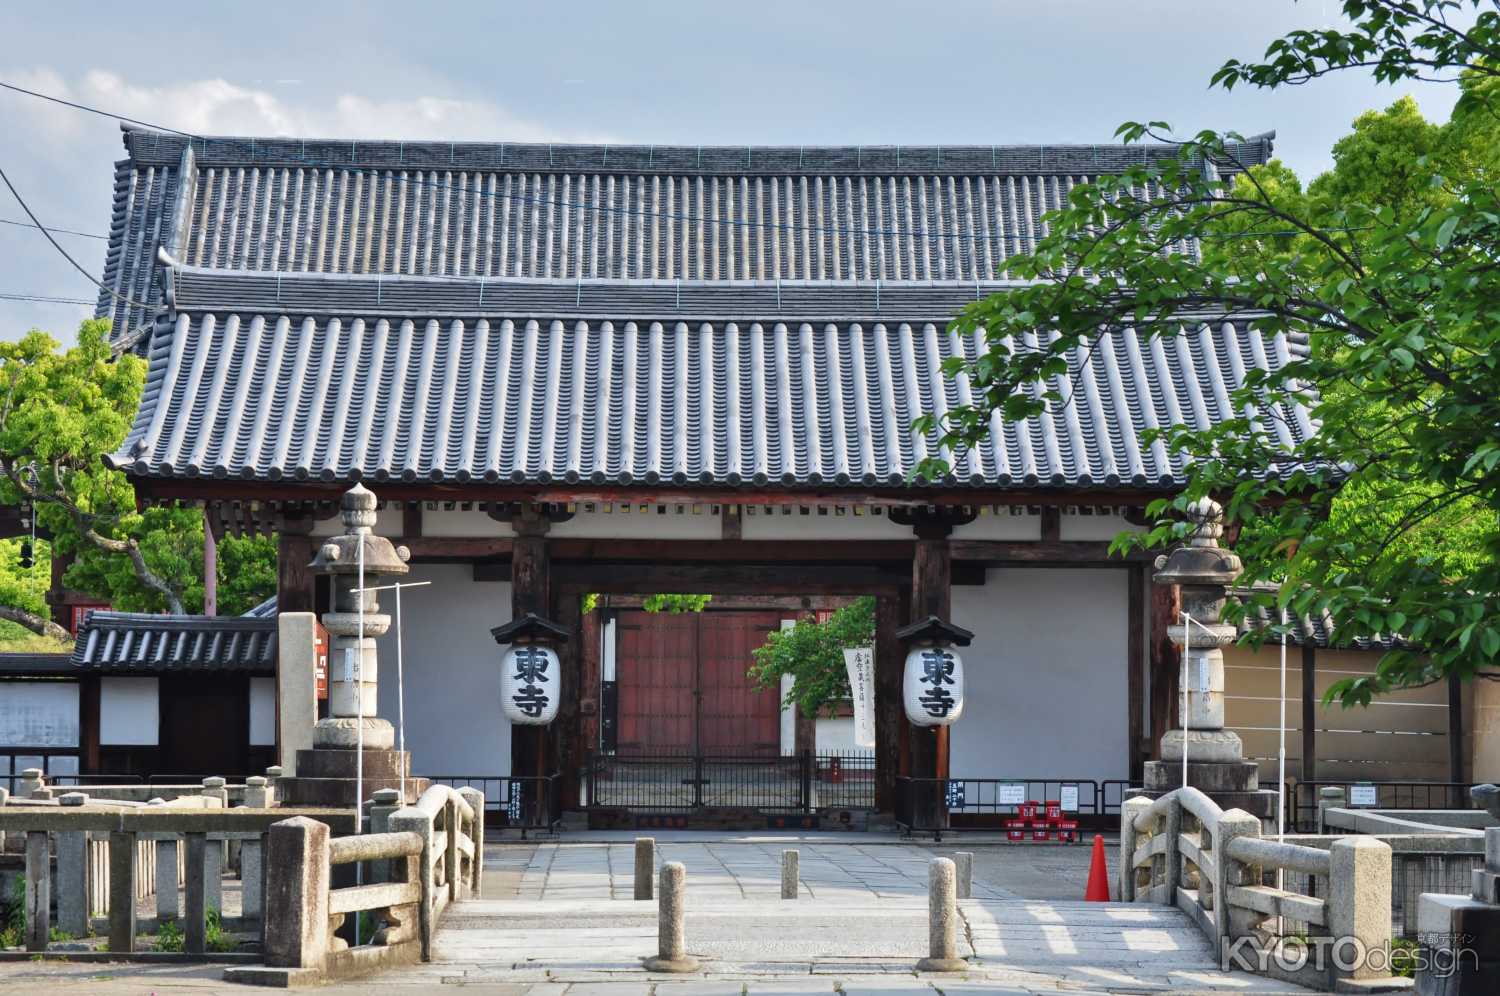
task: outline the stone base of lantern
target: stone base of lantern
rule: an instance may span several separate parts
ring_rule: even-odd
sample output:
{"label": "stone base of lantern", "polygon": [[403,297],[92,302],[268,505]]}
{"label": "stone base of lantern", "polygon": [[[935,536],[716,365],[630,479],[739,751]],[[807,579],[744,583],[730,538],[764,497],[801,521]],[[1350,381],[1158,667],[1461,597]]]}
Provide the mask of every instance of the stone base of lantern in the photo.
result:
{"label": "stone base of lantern", "polygon": [[[1263,820],[1275,820],[1278,798],[1275,790],[1259,789],[1257,763],[1244,760],[1240,738],[1231,731],[1191,731],[1186,736],[1188,754],[1187,783],[1207,795],[1223,809],[1240,809]],[[1154,799],[1183,785],[1182,751],[1185,731],[1173,729],[1163,736],[1161,746],[1162,760],[1147,762],[1144,767],[1144,795]]]}
{"label": "stone base of lantern", "polygon": [[[277,791],[284,805],[352,807],[357,801],[356,774],[361,764],[354,749],[316,747],[297,751],[296,764],[297,776],[279,779]],[[410,753],[385,749],[371,749],[367,744],[362,756],[362,793],[366,802],[380,789],[405,790],[404,804],[414,803],[429,784],[427,779],[410,777]]]}
{"label": "stone base of lantern", "polygon": [[362,719],[351,717],[328,717],[318,720],[314,727],[313,742],[315,748],[356,749],[362,745],[365,750],[391,750],[395,745],[395,733],[391,722],[381,718],[368,716]]}

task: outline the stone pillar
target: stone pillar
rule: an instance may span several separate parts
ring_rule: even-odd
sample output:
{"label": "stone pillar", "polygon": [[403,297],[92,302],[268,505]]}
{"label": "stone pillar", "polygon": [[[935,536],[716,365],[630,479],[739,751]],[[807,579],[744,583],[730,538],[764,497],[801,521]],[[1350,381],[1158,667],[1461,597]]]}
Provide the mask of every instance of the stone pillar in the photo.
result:
{"label": "stone pillar", "polygon": [[800,871],[799,851],[795,849],[784,849],[782,853],[781,874],[781,899],[798,899]]}
{"label": "stone pillar", "polygon": [[224,849],[224,841],[209,840],[204,850],[204,858],[202,864],[204,880],[204,901],[206,909],[222,912],[222,884]]}
{"label": "stone pillar", "polygon": [[636,838],[634,852],[634,869],[633,898],[638,901],[652,900],[653,896],[653,882],[655,874],[655,838]]}
{"label": "stone pillar", "polygon": [[972,852],[955,852],[953,859],[955,864],[956,884],[956,896],[959,900],[972,898],[973,861],[974,856]]}
{"label": "stone pillar", "polygon": [[45,951],[50,934],[51,880],[49,837],[46,831],[32,831],[25,834],[25,876],[24,897],[26,921],[25,943],[28,951]]}
{"label": "stone pillar", "polygon": [[[1331,809],[1339,809],[1347,807],[1346,790],[1341,786],[1324,786],[1319,789],[1319,796],[1317,806],[1317,833],[1321,835],[1328,833],[1326,814]],[[1295,833],[1295,828],[1291,828]]]}
{"label": "stone pillar", "polygon": [[[390,817],[400,809],[402,804],[400,791],[396,789],[381,789],[374,792],[369,809],[369,832],[373,834],[390,832]],[[382,860],[369,862],[370,883],[394,881],[391,875],[391,867],[395,862]]]}
{"label": "stone pillar", "polygon": [[280,800],[279,789],[279,783],[286,770],[280,765],[274,765],[267,768],[265,774],[267,784],[269,805],[274,806],[278,805]]}
{"label": "stone pillar", "polygon": [[316,641],[316,615],[312,612],[295,612],[281,611],[278,615],[277,676],[279,757],[286,772],[298,774],[296,764],[298,753],[313,747],[313,732],[317,719],[316,673],[318,652]]}
{"label": "stone pillar", "polygon": [[650,972],[682,973],[695,972],[699,966],[698,960],[686,952],[685,935],[685,866],[679,862],[668,862],[661,867],[660,882],[658,956],[645,959],[644,966]]}
{"label": "stone pillar", "polygon": [[267,918],[265,926],[265,957],[268,966],[295,968],[321,968],[328,951],[330,862],[328,825],[303,817],[296,817],[271,825],[268,835],[268,904],[279,912],[277,916]]}
{"label": "stone pillar", "polygon": [[242,917],[259,918],[264,914],[264,870],[263,838],[257,837],[242,840],[240,844],[240,877],[242,885]]}
{"label": "stone pillar", "polygon": [[[1381,951],[1388,956],[1391,939],[1392,848],[1384,842],[1367,835],[1335,839],[1330,848],[1329,893],[1326,904],[1329,933],[1336,940],[1350,937],[1357,953]],[[1361,956],[1361,963],[1347,970],[1338,967],[1339,953],[1336,946],[1329,982],[1333,989],[1343,980],[1368,980],[1389,976],[1388,961],[1380,956],[1370,959]]]}
{"label": "stone pillar", "polygon": [[1186,659],[1187,696],[1184,728],[1169,730],[1160,741],[1160,759],[1145,764],[1145,788],[1157,796],[1182,786],[1184,750],[1188,759],[1187,781],[1225,809],[1240,808],[1263,820],[1274,818],[1278,793],[1259,789],[1257,765],[1245,759],[1239,735],[1224,728],[1224,665],[1222,648],[1237,639],[1236,627],[1222,622],[1222,612],[1230,587],[1243,571],[1239,558],[1218,544],[1223,531],[1221,506],[1207,497],[1194,502],[1187,513],[1194,529],[1186,543],[1156,561],[1155,584],[1179,586],[1182,613],[1167,632]]}
{"label": "stone pillar", "polygon": [[1117,867],[1120,878],[1118,893],[1120,902],[1134,902],[1138,898],[1137,875],[1134,865],[1134,857],[1142,838],[1146,836],[1144,829],[1136,827],[1136,822],[1151,805],[1150,800],[1142,796],[1135,796],[1123,801],[1121,808],[1121,826]]}
{"label": "stone pillar", "polygon": [[271,808],[271,792],[267,779],[263,776],[249,776],[246,780],[246,787],[244,797],[244,804],[246,808],[258,809]]}
{"label": "stone pillar", "polygon": [[137,835],[132,832],[109,832],[109,880],[110,886],[109,917],[109,950],[113,953],[130,953],[134,951],[136,927],[136,885]]}
{"label": "stone pillar", "polygon": [[[56,835],[56,880],[58,892],[56,899],[58,928],[75,937],[82,937],[88,933],[89,924],[88,911],[88,831],[78,830],[61,832]],[[70,807],[87,805],[88,797],[82,793],[66,793],[59,799],[60,805]]]}
{"label": "stone pillar", "polygon": [[18,798],[31,798],[33,793],[45,787],[42,769],[38,768],[28,768],[21,771],[21,780],[17,788]]}
{"label": "stone pillar", "polygon": [[156,851],[156,907],[158,919],[175,919],[182,915],[179,896],[180,838],[168,837],[158,840]]}
{"label": "stone pillar", "polygon": [[958,918],[956,903],[956,869],[952,860],[945,858],[933,858],[929,865],[929,956],[917,961],[916,968],[918,972],[956,972],[968,968],[967,962],[959,957],[957,944]]}

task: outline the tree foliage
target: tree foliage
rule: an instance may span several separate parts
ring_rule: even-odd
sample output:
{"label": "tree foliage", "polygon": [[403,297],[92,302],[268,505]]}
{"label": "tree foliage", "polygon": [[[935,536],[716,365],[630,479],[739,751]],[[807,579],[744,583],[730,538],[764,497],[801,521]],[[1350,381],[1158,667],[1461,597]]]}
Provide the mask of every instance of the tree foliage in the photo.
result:
{"label": "tree foliage", "polygon": [[[105,466],[102,457],[118,448],[134,418],[144,381],[145,364],[133,355],[114,356],[107,341],[108,322],[90,321],[81,325],[76,345],[63,351],[48,335],[34,330],[15,343],[0,343],[0,501],[14,505],[25,499],[36,505],[38,525],[53,537],[50,553],[74,558],[63,580],[70,587],[104,599],[123,611],[201,611],[203,600],[203,515],[198,509],[170,507],[138,509],[128,477]],[[226,612],[243,611],[275,591],[275,547],[269,539],[226,539],[220,544],[221,609]],[[40,633],[47,628],[45,606],[24,597],[24,588],[8,563],[0,563],[0,605],[19,613],[6,616]],[[48,558],[39,555],[37,570],[47,570]]]}
{"label": "tree foliage", "polygon": [[875,634],[875,599],[866,595],[836,610],[824,622],[808,616],[798,620],[792,628],[769,633],[766,642],[752,652],[754,662],[748,673],[760,688],[779,688],[782,676],[789,675],[795,680],[786,697],[786,703],[794,703],[804,715],[814,716],[850,696],[843,650],[872,646]]}
{"label": "tree foliage", "polygon": [[[1243,528],[1236,549],[1246,563],[1246,582],[1276,581],[1275,601],[1297,613],[1330,614],[1335,641],[1395,632],[1422,648],[1388,653],[1374,676],[1340,681],[1330,693],[1349,705],[1367,703],[1373,695],[1500,663],[1500,199],[1495,186],[1494,122],[1500,121],[1500,12],[1479,0],[1345,0],[1346,30],[1297,31],[1271,44],[1262,62],[1229,61],[1212,79],[1220,87],[1304,85],[1332,72],[1365,69],[1384,81],[1439,79],[1461,90],[1452,122],[1430,126],[1406,103],[1364,118],[1334,151],[1339,167],[1304,190],[1283,167],[1248,169],[1231,154],[1234,135],[1205,131],[1176,144],[1176,155],[1074,188],[1033,251],[1006,264],[1030,281],[974,304],[956,321],[961,332],[980,332],[989,350],[948,362],[947,374],[967,378],[975,401],[916,424],[944,449],[920,470],[936,478],[948,473],[948,457],[985,438],[992,411],[1014,421],[1070,404],[1075,351],[1088,351],[1103,331],[1176,338],[1223,319],[1253,324],[1265,338],[1287,337],[1292,361],[1269,373],[1253,369],[1230,399],[1234,416],[1209,429],[1170,425],[1150,435],[1187,464],[1183,494],[1151,504],[1156,528],[1115,544],[1164,544],[1182,537],[1185,504],[1212,493]],[[1313,438],[1301,439],[1276,416],[1276,403],[1305,403],[1320,426]],[[1167,124],[1122,125],[1126,141],[1171,140]]]}

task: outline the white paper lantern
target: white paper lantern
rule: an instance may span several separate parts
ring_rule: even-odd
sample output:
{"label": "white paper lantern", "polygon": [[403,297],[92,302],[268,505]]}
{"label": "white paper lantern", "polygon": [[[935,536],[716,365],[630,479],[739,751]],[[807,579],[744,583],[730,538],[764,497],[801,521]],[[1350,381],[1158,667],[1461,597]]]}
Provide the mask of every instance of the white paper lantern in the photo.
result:
{"label": "white paper lantern", "polygon": [[913,725],[924,727],[951,725],[961,716],[964,703],[964,678],[962,658],[949,646],[923,646],[912,649],[906,658],[903,682],[903,699],[906,716]]}
{"label": "white paper lantern", "polygon": [[503,657],[501,683],[503,713],[512,724],[527,725],[547,725],[555,719],[559,705],[559,658],[553,649],[535,645],[516,645],[507,650]]}

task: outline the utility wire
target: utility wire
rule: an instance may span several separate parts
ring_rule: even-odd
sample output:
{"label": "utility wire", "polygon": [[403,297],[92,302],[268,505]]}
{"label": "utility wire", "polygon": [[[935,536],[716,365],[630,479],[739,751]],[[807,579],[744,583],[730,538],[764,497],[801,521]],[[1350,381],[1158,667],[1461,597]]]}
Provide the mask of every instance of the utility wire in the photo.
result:
{"label": "utility wire", "polygon": [[149,310],[150,305],[119,293],[96,278],[69,253],[40,221],[16,189],[2,167],[0,170],[0,178],[26,214],[58,252],[84,277],[116,299],[133,306]]}
{"label": "utility wire", "polygon": [[[45,230],[57,233],[108,241],[109,236],[53,227]],[[0,218],[0,224],[31,229],[39,229],[42,227],[30,222],[25,222],[17,220]]]}
{"label": "utility wire", "polygon": [[47,295],[22,293],[0,292],[0,300],[40,303],[46,303],[93,306],[97,302],[86,299]]}

